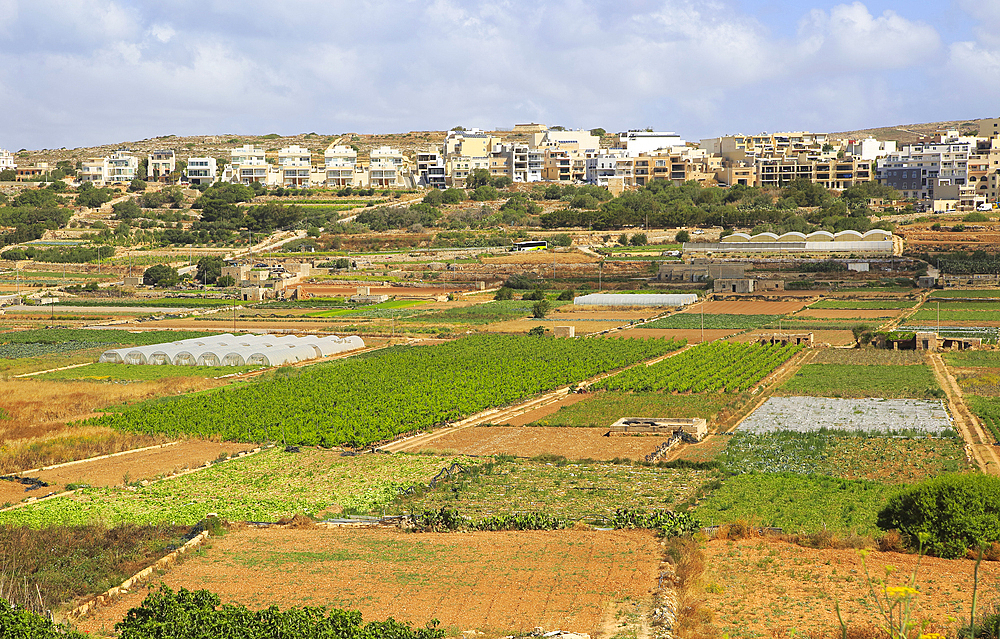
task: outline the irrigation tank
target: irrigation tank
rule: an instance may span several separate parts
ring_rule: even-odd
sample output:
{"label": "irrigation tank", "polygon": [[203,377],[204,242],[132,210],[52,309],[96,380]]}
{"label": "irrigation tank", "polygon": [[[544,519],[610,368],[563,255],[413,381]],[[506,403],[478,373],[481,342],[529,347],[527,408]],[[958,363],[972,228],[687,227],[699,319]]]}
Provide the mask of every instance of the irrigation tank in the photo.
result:
{"label": "irrigation tank", "polygon": [[237,335],[221,334],[146,346],[108,350],[101,355],[99,362],[120,363],[140,365],[235,366],[251,365],[268,366],[277,366],[299,362],[364,348],[365,344],[360,337],[314,336]]}
{"label": "irrigation tank", "polygon": [[677,307],[695,303],[698,299],[696,294],[639,294],[593,293],[574,298],[574,305],[607,306],[616,306],[620,307],[635,306],[668,306]]}

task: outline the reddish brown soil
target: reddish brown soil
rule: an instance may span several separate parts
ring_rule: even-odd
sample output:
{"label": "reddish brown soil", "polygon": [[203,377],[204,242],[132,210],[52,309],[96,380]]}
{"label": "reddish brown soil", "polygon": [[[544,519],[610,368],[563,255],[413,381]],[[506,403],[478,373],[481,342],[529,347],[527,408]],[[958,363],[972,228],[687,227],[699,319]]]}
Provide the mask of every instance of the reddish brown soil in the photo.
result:
{"label": "reddish brown soil", "polygon": [[[781,315],[796,311],[805,306],[806,301],[765,301],[749,300],[719,301],[713,300],[704,303],[704,314],[742,314]],[[695,304],[683,312],[694,313],[702,313],[702,304]]]}
{"label": "reddish brown soil", "polygon": [[461,429],[432,441],[422,450],[446,451],[458,454],[481,455],[507,454],[529,457],[545,454],[561,455],[569,459],[588,459],[607,460],[622,458],[641,460],[666,441],[666,437],[648,436],[624,436],[604,437],[609,429],[603,428],[498,426],[494,427],[473,427]]}
{"label": "reddish brown soil", "polygon": [[51,487],[25,492],[24,485],[6,481],[0,482],[0,504],[20,501],[27,497],[40,497],[50,492],[64,490],[68,483],[84,483],[93,486],[123,485],[126,473],[130,482],[146,479],[152,479],[158,476],[200,466],[219,457],[222,452],[230,454],[253,449],[253,445],[223,442],[214,442],[198,440],[189,440],[172,445],[167,445],[149,450],[129,453],[103,459],[87,460],[47,470],[19,473],[26,477],[37,478],[49,483]]}
{"label": "reddish brown soil", "polygon": [[[212,540],[208,550],[177,565],[161,579],[171,588],[208,589],[220,594],[222,601],[260,609],[273,604],[283,609],[295,606],[328,606],[360,610],[366,620],[393,618],[420,626],[436,617],[451,636],[468,629],[495,635],[529,631],[536,626],[608,636],[604,628],[614,628],[615,602],[628,598],[645,603],[656,585],[661,551],[654,535],[645,531],[480,532],[468,534],[418,534],[384,530],[270,529],[243,529]],[[146,596],[147,588],[139,588],[78,624],[81,630],[92,632],[110,628]]]}
{"label": "reddish brown soil", "polygon": [[[707,544],[704,601],[712,612],[719,636],[728,631],[732,637],[759,636],[790,636],[792,629],[815,631],[836,631],[832,636],[840,636],[834,603],[839,601],[845,620],[850,626],[883,625],[878,617],[858,551],[854,549],[815,550],[771,539],[713,541]],[[955,636],[956,624],[947,622],[949,617],[967,621],[971,604],[974,561],[948,560],[924,557],[915,576],[920,594],[913,599],[914,617],[918,623],[925,620],[934,625],[924,632],[935,631],[947,636]],[[907,585],[918,558],[914,555],[870,551],[865,560],[872,578],[886,580],[888,586]],[[984,561],[980,568],[980,611],[985,602],[995,602],[1000,594],[1000,563]],[[887,580],[885,566],[892,566],[897,569]]]}
{"label": "reddish brown soil", "polygon": [[482,262],[488,264],[522,264],[541,265],[554,263],[561,264],[590,263],[600,262],[600,258],[577,251],[553,253],[538,251],[530,251],[492,257],[482,258]]}
{"label": "reddish brown soil", "polygon": [[574,394],[567,395],[558,401],[537,409],[522,414],[503,421],[502,424],[512,426],[521,426],[532,423],[544,417],[555,413],[562,407],[574,404],[588,398],[587,394]]}

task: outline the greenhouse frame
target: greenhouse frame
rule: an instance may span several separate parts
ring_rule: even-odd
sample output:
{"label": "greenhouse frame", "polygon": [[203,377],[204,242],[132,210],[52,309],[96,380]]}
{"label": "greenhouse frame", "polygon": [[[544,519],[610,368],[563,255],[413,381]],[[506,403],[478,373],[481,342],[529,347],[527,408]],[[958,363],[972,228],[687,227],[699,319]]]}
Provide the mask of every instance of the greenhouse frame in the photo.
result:
{"label": "greenhouse frame", "polygon": [[698,299],[697,294],[666,294],[662,293],[640,294],[608,293],[593,293],[574,298],[574,305],[605,306],[666,306],[677,307],[695,303]]}
{"label": "greenhouse frame", "polygon": [[98,361],[102,363],[118,363],[138,365],[230,366],[279,366],[320,358],[364,348],[365,344],[360,337],[315,336],[243,335],[221,334],[202,338],[195,338],[146,346],[124,348],[105,351]]}

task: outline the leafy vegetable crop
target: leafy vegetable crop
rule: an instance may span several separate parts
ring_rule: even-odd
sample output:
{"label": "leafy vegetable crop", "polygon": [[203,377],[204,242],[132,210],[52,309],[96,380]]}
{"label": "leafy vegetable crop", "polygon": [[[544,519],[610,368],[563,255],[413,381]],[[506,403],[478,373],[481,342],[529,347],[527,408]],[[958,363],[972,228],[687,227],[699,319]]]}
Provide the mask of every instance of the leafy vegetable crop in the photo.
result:
{"label": "leafy vegetable crop", "polygon": [[799,351],[801,347],[794,345],[779,346],[743,344],[724,342],[703,344],[653,365],[632,368],[594,385],[595,388],[639,392],[660,391],[677,392],[744,391],[755,385],[768,374]]}
{"label": "leafy vegetable crop", "polygon": [[679,343],[665,340],[617,339],[566,340],[552,337],[495,336],[473,336],[442,345],[398,347],[367,357],[349,359],[290,372],[238,387],[128,407],[120,412],[89,420],[90,424],[133,432],[208,435],[219,435],[233,441],[279,440],[303,445],[368,445],[403,433],[427,429],[494,406],[500,406],[674,350]]}

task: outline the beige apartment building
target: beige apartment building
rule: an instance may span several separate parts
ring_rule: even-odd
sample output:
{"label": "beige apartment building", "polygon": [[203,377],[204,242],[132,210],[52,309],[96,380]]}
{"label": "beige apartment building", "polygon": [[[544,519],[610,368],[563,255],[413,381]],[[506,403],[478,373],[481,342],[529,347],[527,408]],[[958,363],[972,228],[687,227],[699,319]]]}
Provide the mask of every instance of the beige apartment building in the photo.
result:
{"label": "beige apartment building", "polygon": [[147,172],[146,179],[158,182],[165,182],[169,180],[171,175],[176,169],[176,158],[174,150],[155,150],[147,156]]}
{"label": "beige apartment building", "polygon": [[368,183],[370,188],[382,187],[386,188],[406,186],[407,164],[405,156],[398,150],[387,146],[383,146],[372,150],[370,154],[370,161],[368,169]]}
{"label": "beige apartment building", "polygon": [[788,183],[798,179],[805,179],[829,189],[842,190],[863,182],[872,181],[874,177],[872,162],[848,157],[841,159],[812,159],[805,157],[788,156],[784,158],[758,158],[756,164],[759,187],[781,188]]}

